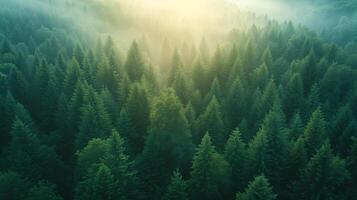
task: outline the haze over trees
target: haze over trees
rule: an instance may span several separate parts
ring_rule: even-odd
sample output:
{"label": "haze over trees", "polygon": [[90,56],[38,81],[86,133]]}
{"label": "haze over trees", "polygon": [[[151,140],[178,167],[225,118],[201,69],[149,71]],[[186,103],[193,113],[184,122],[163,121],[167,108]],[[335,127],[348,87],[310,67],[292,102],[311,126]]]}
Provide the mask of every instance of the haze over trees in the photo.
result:
{"label": "haze over trees", "polygon": [[[181,200],[227,200],[352,200],[357,199],[357,67],[356,16],[350,8],[357,5],[352,1],[314,1],[313,5],[324,2],[327,7],[319,7],[318,12],[333,12],[337,22],[326,23],[325,27],[310,29],[312,24],[299,24],[291,21],[277,20],[241,10],[230,2],[212,0],[206,1],[154,1],[142,4],[143,0],[127,1],[113,1],[3,0],[0,9],[0,200],[142,200],[146,199]],[[150,8],[162,15],[149,14]],[[209,18],[207,14],[214,10],[216,5],[217,10]]]}

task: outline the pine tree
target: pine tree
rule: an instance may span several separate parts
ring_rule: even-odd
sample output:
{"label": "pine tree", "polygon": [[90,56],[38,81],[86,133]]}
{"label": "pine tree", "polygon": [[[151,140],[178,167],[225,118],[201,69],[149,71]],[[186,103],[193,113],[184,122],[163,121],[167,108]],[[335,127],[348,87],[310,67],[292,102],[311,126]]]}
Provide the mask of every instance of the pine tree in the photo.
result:
{"label": "pine tree", "polygon": [[244,72],[247,73],[251,72],[253,69],[257,67],[256,60],[256,47],[254,42],[251,38],[246,44],[244,51],[243,60]]}
{"label": "pine tree", "polygon": [[127,73],[123,72],[125,73],[121,74],[119,86],[118,85],[117,93],[118,101],[117,99],[119,106],[118,104],[119,109],[118,110],[122,108],[126,104],[128,96],[129,96],[130,92],[131,81],[130,80],[127,74]]}
{"label": "pine tree", "polygon": [[269,183],[267,179],[264,175],[259,176],[255,177],[253,181],[249,183],[248,187],[245,189],[244,193],[238,193],[236,199],[237,200],[273,200],[277,199],[277,195],[273,192],[272,188]]}
{"label": "pine tree", "polygon": [[112,134],[107,141],[109,148],[107,153],[103,159],[104,163],[110,168],[115,181],[116,179],[115,191],[113,195],[122,199],[137,199],[140,197],[139,190],[139,184],[138,180],[136,176],[136,171],[133,170],[128,156],[126,155],[125,150],[124,141],[116,130],[113,130]]}
{"label": "pine tree", "polygon": [[63,84],[63,91],[64,91],[66,95],[71,96],[75,89],[75,87],[77,83],[77,81],[81,79],[81,74],[82,74],[79,63],[78,62],[75,58],[71,58],[73,59],[68,63],[64,81]]}
{"label": "pine tree", "polygon": [[166,192],[163,197],[163,200],[188,200],[187,188],[187,184],[178,170],[175,170],[171,178],[171,180]]}
{"label": "pine tree", "polygon": [[78,151],[77,152],[77,158],[76,163],[75,174],[77,179],[80,180],[85,177],[90,170],[92,170],[93,165],[94,166],[98,166],[98,164],[103,163],[103,160],[108,154],[110,147],[109,143],[106,140],[102,139],[95,138],[95,139],[90,140],[86,146],[82,149]]}
{"label": "pine tree", "polygon": [[27,200],[63,200],[63,198],[57,194],[57,193],[55,190],[55,186],[47,182],[41,181],[37,183],[38,184],[30,189],[26,198],[24,199]]}
{"label": "pine tree", "polygon": [[212,136],[213,143],[220,149],[222,149],[226,138],[225,133],[225,128],[224,124],[220,105],[217,100],[215,96],[214,96],[207,107],[204,113],[199,117],[198,122],[199,133],[202,137],[206,132],[209,132]]}
{"label": "pine tree", "polygon": [[131,81],[139,81],[141,78],[144,72],[145,67],[144,65],[144,61],[141,53],[139,49],[138,44],[134,41],[131,46],[128,52],[127,58],[124,67],[128,76]]}
{"label": "pine tree", "polygon": [[28,99],[27,95],[28,83],[23,74],[17,67],[12,67],[7,78],[8,88],[12,95],[22,103],[27,103]]}
{"label": "pine tree", "polygon": [[[101,117],[101,115],[98,110],[95,109],[93,105],[87,105],[82,107],[82,114],[81,121],[79,127],[79,132],[76,137],[76,148],[79,149],[83,148],[88,142],[90,139],[95,138],[102,138],[108,135],[109,135],[108,131],[110,132],[110,126],[108,123],[107,119]],[[103,121],[107,121],[106,122],[105,124],[100,123]],[[109,127],[109,128],[104,126],[108,125]]]}
{"label": "pine tree", "polygon": [[316,150],[320,148],[321,146],[327,138],[327,136],[325,130],[326,123],[322,112],[320,108],[318,108],[313,112],[311,117],[305,128],[304,133],[304,137],[306,149],[308,157],[310,157],[315,154]]}
{"label": "pine tree", "polygon": [[264,173],[266,170],[266,166],[264,161],[265,159],[266,148],[267,148],[266,136],[263,132],[259,131],[251,141],[249,144],[248,152],[249,154],[249,165],[250,175],[256,176],[256,175]]}
{"label": "pine tree", "polygon": [[301,69],[301,76],[303,81],[303,85],[304,91],[309,91],[311,87],[315,81],[317,74],[317,72],[316,65],[318,61],[317,60],[314,49],[312,47],[309,53],[303,60],[302,66]]}
{"label": "pine tree", "polygon": [[134,128],[130,134],[126,135],[128,140],[129,145],[134,154],[135,155],[139,153],[143,150],[145,138],[147,137],[147,129],[149,125],[150,105],[147,92],[143,87],[135,83],[132,87],[130,94],[127,100],[126,106],[125,106],[129,122],[131,123],[131,126],[127,126],[127,128]]}
{"label": "pine tree", "polygon": [[191,133],[193,140],[193,141],[195,144],[200,143],[197,141],[199,141],[198,137],[197,128],[196,113],[191,103],[189,102],[186,106],[184,110],[184,113],[189,124],[190,133]]}
{"label": "pine tree", "polygon": [[113,200],[115,199],[114,195],[115,183],[114,178],[112,174],[110,169],[104,164],[99,164],[98,166],[92,169],[94,171],[90,171],[87,176],[85,180],[81,182],[80,183],[77,187],[76,196],[76,200],[94,199],[109,200]]}
{"label": "pine tree", "polygon": [[183,111],[183,107],[172,89],[170,89],[161,93],[161,95],[155,100],[151,114],[150,123],[149,135],[146,141],[145,147],[142,155],[138,158],[137,163],[139,172],[146,186],[146,189],[151,198],[159,198],[161,195],[162,187],[167,185],[169,181],[168,178],[174,169],[178,168],[182,170],[184,173],[188,171],[189,165],[193,152],[193,146],[190,132],[189,131],[189,125]]}
{"label": "pine tree", "polygon": [[253,71],[252,79],[257,87],[261,88],[266,85],[266,84],[269,80],[269,71],[266,64],[264,63],[257,68]]}
{"label": "pine tree", "polygon": [[168,86],[172,86],[176,78],[179,74],[177,73],[182,73],[183,67],[182,61],[177,49],[175,49],[174,53],[172,58],[170,71],[169,74],[167,84],[168,82]]}
{"label": "pine tree", "polygon": [[191,194],[192,198],[197,199],[224,199],[225,190],[229,181],[229,165],[220,154],[217,153],[211,141],[211,138],[208,133],[202,138],[202,141],[197,149],[193,161],[191,172],[191,177],[190,184]]}
{"label": "pine tree", "polygon": [[260,131],[266,135],[266,146],[264,160],[264,164],[266,169],[265,173],[266,175],[272,183],[274,187],[278,190],[283,187],[284,176],[286,172],[287,163],[287,159],[288,146],[286,137],[284,129],[283,121],[282,117],[278,111],[272,109],[267,115],[264,120]]}
{"label": "pine tree", "polygon": [[214,78],[212,82],[211,87],[208,93],[207,94],[204,99],[204,105],[207,106],[210,102],[213,97],[216,97],[219,102],[221,102],[223,98],[223,91],[219,82],[217,78]]}
{"label": "pine tree", "polygon": [[299,113],[296,113],[293,117],[290,122],[288,133],[289,133],[288,136],[290,140],[292,139],[294,140],[298,138],[298,137],[303,135],[304,133],[304,129],[301,118]]}
{"label": "pine tree", "polygon": [[229,89],[227,98],[225,103],[226,107],[226,112],[228,116],[227,117],[229,121],[229,128],[232,129],[237,126],[247,112],[246,91],[242,83],[238,77],[232,84]]}
{"label": "pine tree", "polygon": [[[340,146],[339,141],[341,137],[342,139],[343,134],[353,119],[353,113],[348,104],[339,108],[336,115],[332,121],[331,126],[331,131],[330,136],[332,147],[339,152],[342,152],[343,148],[345,153],[346,151],[347,153],[347,147],[348,149],[349,145],[345,146]],[[348,134],[347,131],[346,134]]]}
{"label": "pine tree", "polygon": [[294,113],[299,112],[302,107],[304,100],[304,96],[303,85],[302,80],[299,74],[295,73],[290,79],[288,83],[287,84],[284,99],[284,105],[286,116],[287,114],[288,119],[290,119]]}
{"label": "pine tree", "polygon": [[176,93],[176,94],[180,99],[183,104],[187,104],[191,98],[192,90],[193,90],[191,80],[188,79],[186,74],[184,73],[182,69],[178,69],[176,73],[173,81],[172,86]]}
{"label": "pine tree", "polygon": [[353,138],[357,137],[357,122],[355,118],[352,118],[351,121],[344,130],[341,135],[338,139],[338,152],[343,156],[347,156],[349,153],[349,148],[352,144],[353,146]]}
{"label": "pine tree", "polygon": [[201,61],[199,60],[194,64],[192,72],[192,76],[193,84],[194,88],[198,89],[202,94],[206,94],[206,93],[208,90],[209,89],[206,83],[206,79],[207,74],[206,70],[203,66]]}
{"label": "pine tree", "polygon": [[227,160],[231,167],[231,176],[235,191],[243,189],[243,188],[246,184],[248,180],[248,176],[247,175],[249,174],[248,169],[248,152],[245,144],[242,140],[241,138],[241,134],[238,128],[231,133],[231,134],[225,146],[224,156],[226,160]]}
{"label": "pine tree", "polygon": [[273,59],[270,48],[268,46],[264,51],[264,52],[262,56],[262,63],[266,63],[265,64],[268,68],[272,68],[273,66],[272,67],[273,61]]}
{"label": "pine tree", "polygon": [[13,200],[23,200],[30,186],[30,182],[19,174],[11,171],[7,171],[9,172],[0,172],[0,199]]}
{"label": "pine tree", "polygon": [[57,177],[57,173],[62,173],[63,167],[64,167],[62,162],[52,148],[42,144],[41,143],[37,135],[33,131],[33,129],[27,121],[23,121],[20,116],[16,117],[13,123],[11,133],[12,138],[11,142],[9,146],[5,151],[7,163],[6,166],[10,169],[17,172],[28,175],[32,180],[46,179],[55,183],[57,183],[64,180]]}
{"label": "pine tree", "polygon": [[331,146],[328,144],[324,144],[317,151],[315,155],[311,158],[306,167],[302,169],[301,175],[297,187],[298,191],[294,194],[299,194],[299,199],[340,199],[344,197],[345,193],[345,185],[350,176],[348,170],[346,169],[346,165],[345,161],[338,157],[332,154]]}
{"label": "pine tree", "polygon": [[299,174],[299,172],[307,163],[308,159],[306,150],[304,140],[302,136],[301,136],[296,139],[297,140],[292,141],[289,149],[288,164],[288,174],[289,180],[296,180]]}

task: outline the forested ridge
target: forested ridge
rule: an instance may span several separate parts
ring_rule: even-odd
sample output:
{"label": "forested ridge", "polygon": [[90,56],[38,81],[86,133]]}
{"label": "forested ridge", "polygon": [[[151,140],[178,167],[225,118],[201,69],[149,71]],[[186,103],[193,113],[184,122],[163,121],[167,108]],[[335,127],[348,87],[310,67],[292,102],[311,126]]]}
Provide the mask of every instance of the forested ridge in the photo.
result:
{"label": "forested ridge", "polygon": [[[232,29],[221,44],[214,46],[209,38],[202,37],[199,42],[178,42],[163,37],[160,46],[142,39],[133,40],[128,50],[119,46],[114,36],[86,33],[67,17],[60,17],[39,4],[20,6],[18,2],[5,1],[0,7],[0,200],[141,200],[145,199],[182,200],[227,200],[357,200],[357,43],[355,33],[341,25],[319,34],[302,25],[266,19],[258,25],[251,24],[245,29]],[[338,33],[347,36],[337,38]],[[52,6],[56,1],[48,1]]]}

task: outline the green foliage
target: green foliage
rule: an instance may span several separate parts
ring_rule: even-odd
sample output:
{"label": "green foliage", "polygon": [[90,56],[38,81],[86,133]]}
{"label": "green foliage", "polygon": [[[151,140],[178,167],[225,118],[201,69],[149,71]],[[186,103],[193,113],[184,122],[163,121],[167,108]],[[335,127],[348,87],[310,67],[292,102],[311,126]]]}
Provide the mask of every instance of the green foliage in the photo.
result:
{"label": "green foliage", "polygon": [[315,154],[316,150],[319,149],[324,142],[327,138],[326,130],[326,123],[322,112],[320,108],[319,108],[313,112],[311,117],[305,128],[304,133],[304,137],[306,149],[308,157],[310,157]]}
{"label": "green foliage", "polygon": [[248,180],[248,173],[249,175],[248,167],[249,169],[248,162],[248,152],[245,143],[242,141],[241,136],[239,129],[235,129],[231,134],[225,146],[224,156],[226,160],[230,163],[231,169],[231,176],[235,191],[241,190],[246,184]]}
{"label": "green foliage", "polygon": [[300,199],[340,199],[344,197],[344,193],[340,191],[344,191],[344,186],[349,178],[350,177],[349,173],[346,168],[346,164],[344,160],[338,157],[333,155],[331,148],[329,144],[324,144],[316,153],[310,160],[306,166],[301,173],[300,178],[297,189],[298,189],[296,194],[299,195]]}
{"label": "green foliage", "polygon": [[171,180],[166,192],[164,195],[163,200],[188,200],[187,187],[187,185],[185,181],[182,177],[179,171],[177,169],[173,174],[171,178]]}
{"label": "green foliage", "polygon": [[143,59],[137,43],[134,41],[131,46],[128,52],[127,58],[126,62],[124,66],[125,69],[127,74],[131,81],[136,81],[140,80],[143,74],[145,68]]}
{"label": "green foliage", "polygon": [[202,136],[207,132],[209,132],[212,137],[213,143],[220,149],[223,147],[225,139],[225,135],[224,124],[220,105],[217,100],[215,96],[213,96],[204,113],[199,117],[198,122],[198,128],[201,136]]}
{"label": "green foliage", "polygon": [[17,173],[9,171],[10,172],[1,172],[0,175],[0,197],[1,199],[14,200],[20,200],[24,199],[26,195],[26,191],[29,189],[30,185],[29,181],[25,179],[20,175]]}
{"label": "green foliage", "polygon": [[191,194],[192,198],[199,199],[197,198],[210,199],[224,199],[225,190],[227,190],[227,180],[229,176],[229,164],[220,154],[216,152],[215,148],[212,143],[211,138],[208,133],[202,138],[202,141],[197,149],[193,161],[191,172],[190,186]]}
{"label": "green foliage", "polygon": [[150,132],[146,142],[144,150],[141,156],[138,160],[138,166],[139,172],[145,183],[149,189],[153,198],[160,194],[158,188],[162,188],[168,181],[169,175],[174,169],[178,168],[187,172],[193,152],[193,147],[191,135],[189,129],[189,125],[183,111],[183,106],[179,101],[173,90],[170,89],[161,93],[154,103],[150,118]]}
{"label": "green foliage", "polygon": [[[3,0],[0,12],[0,199],[18,200],[51,199],[57,200],[68,199],[98,200],[103,199],[235,199],[356,199],[356,147],[357,115],[356,48],[356,18],[351,15],[355,4],[350,1],[333,2],[328,0],[320,0],[309,3],[325,10],[327,14],[316,17],[329,24],[324,30],[313,31],[303,25],[296,26],[291,22],[279,22],[242,11],[233,14],[234,5],[222,8],[226,12],[213,29],[204,29],[209,18],[203,20],[180,20],[186,28],[176,33],[170,30],[176,27],[172,20],[163,15],[168,24],[150,23],[150,16],[144,24],[135,23],[139,18],[119,2],[59,0],[41,1]],[[223,21],[232,14],[238,26],[225,35],[232,21]],[[206,36],[197,42],[196,30],[201,30]],[[143,34],[142,38],[128,46],[130,40]],[[219,9],[223,3],[218,1],[213,5]],[[191,21],[195,21],[195,27],[189,26]],[[336,15],[347,15],[338,20]],[[194,155],[194,144],[199,145]],[[94,24],[90,18],[98,19]],[[121,52],[128,51],[124,57]],[[327,16],[336,19],[327,20]]]}
{"label": "green foliage", "polygon": [[36,186],[32,187],[29,191],[26,200],[63,200],[63,198],[56,193],[55,188],[54,186],[46,182],[39,182]]}
{"label": "green foliage", "polygon": [[273,192],[272,188],[269,183],[267,179],[264,175],[260,176],[255,177],[253,181],[249,183],[248,187],[245,189],[244,193],[238,193],[236,199],[237,200],[273,200],[277,199],[277,195]]}

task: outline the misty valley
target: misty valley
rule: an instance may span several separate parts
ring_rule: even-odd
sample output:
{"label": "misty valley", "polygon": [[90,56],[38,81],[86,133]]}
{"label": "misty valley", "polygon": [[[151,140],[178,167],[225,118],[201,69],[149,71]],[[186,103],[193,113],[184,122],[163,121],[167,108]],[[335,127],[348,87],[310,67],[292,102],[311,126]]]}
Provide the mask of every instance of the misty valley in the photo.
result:
{"label": "misty valley", "polygon": [[0,0],[0,200],[357,200],[357,2],[352,0],[89,0]]}

